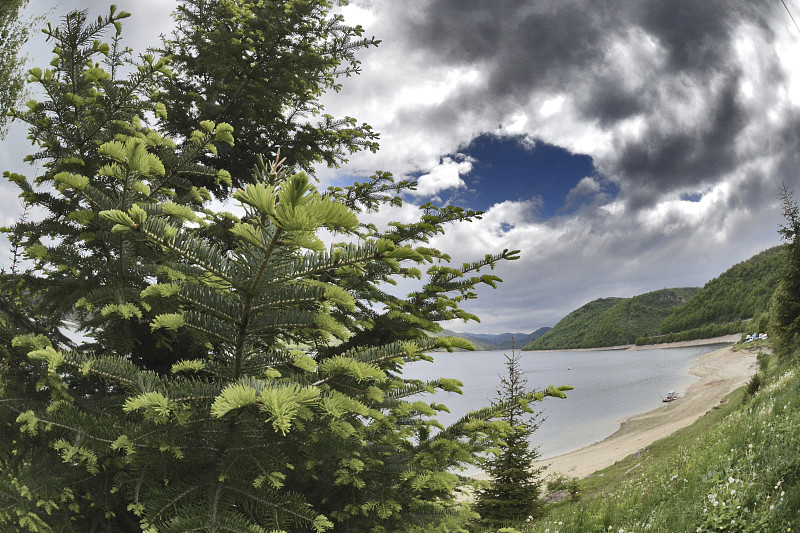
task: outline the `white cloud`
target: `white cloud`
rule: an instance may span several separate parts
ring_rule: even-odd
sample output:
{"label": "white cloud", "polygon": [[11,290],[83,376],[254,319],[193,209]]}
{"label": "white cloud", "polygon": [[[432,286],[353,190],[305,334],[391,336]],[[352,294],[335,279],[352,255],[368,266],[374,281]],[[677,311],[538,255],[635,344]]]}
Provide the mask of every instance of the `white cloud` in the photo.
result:
{"label": "white cloud", "polygon": [[432,196],[442,191],[453,189],[459,189],[467,187],[461,176],[468,174],[472,171],[473,165],[473,160],[462,156],[460,162],[446,156],[438,165],[431,169],[425,174],[420,176],[417,181],[417,189],[411,193],[418,196]]}
{"label": "white cloud", "polygon": [[[354,0],[344,8],[347,24],[364,24],[366,34],[384,40],[378,48],[358,52],[364,74],[343,80],[343,91],[325,95],[326,112],[370,123],[381,135],[379,153],[358,153],[340,170],[319,169],[323,183],[340,177],[368,175],[381,168],[401,176],[420,175],[418,195],[433,196],[448,190],[463,190],[476,162],[455,157],[480,134],[519,135],[529,144],[541,141],[592,157],[600,176],[587,176],[568,192],[567,205],[580,203],[581,209],[542,222],[542,199],[500,203],[488,209],[482,220],[452,226],[433,243],[452,254],[456,264],[507,248],[522,250],[522,259],[497,267],[506,283],[467,305],[483,318],[483,331],[526,330],[555,323],[562,315],[596,297],[631,295],[668,286],[701,285],[733,264],[779,241],[775,232],[780,217],[775,194],[782,179],[797,189],[800,143],[800,38],[780,5],[755,8],[746,0],[734,1],[729,9],[712,11],[709,17],[680,18],[684,12],[707,9],[702,1],[658,17],[655,3],[612,1],[611,17],[583,2],[497,4],[445,2]],[[175,2],[119,3],[135,15],[125,24],[125,33],[145,41],[169,30],[169,13]],[[416,205],[410,204],[366,217],[372,222],[411,221],[420,216]],[[15,131],[0,151],[4,170],[12,154],[24,151],[24,131]],[[604,197],[605,180],[620,189],[617,198]],[[680,199],[683,193],[702,195],[697,203]]]}
{"label": "white cloud", "polygon": [[569,207],[585,199],[589,199],[601,191],[601,186],[599,182],[592,177],[584,177],[569,191],[566,198],[565,205]]}
{"label": "white cloud", "polygon": [[560,112],[563,107],[565,100],[565,95],[557,95],[546,99],[542,103],[539,109],[539,114],[546,119]]}

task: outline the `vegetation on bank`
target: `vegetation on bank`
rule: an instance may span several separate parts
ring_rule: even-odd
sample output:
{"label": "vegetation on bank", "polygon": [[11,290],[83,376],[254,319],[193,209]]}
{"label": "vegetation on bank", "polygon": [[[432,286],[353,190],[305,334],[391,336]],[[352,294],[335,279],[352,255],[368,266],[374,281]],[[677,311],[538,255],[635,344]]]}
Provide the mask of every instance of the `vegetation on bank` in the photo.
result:
{"label": "vegetation on bank", "polygon": [[501,418],[511,429],[504,435],[502,445],[498,448],[489,452],[481,467],[490,477],[488,483],[478,488],[473,509],[480,515],[480,527],[501,527],[507,522],[542,516],[544,504],[540,497],[543,483],[541,476],[544,467],[532,469],[530,465],[540,457],[538,447],[532,445],[530,439],[542,422],[541,414],[523,400],[528,391],[528,381],[521,368],[521,357],[519,352],[506,355],[506,374],[502,375],[496,398],[498,402],[511,402],[512,406],[504,412]]}
{"label": "vegetation on bank", "polygon": [[[711,324],[701,327],[675,333],[646,337],[638,337],[635,342],[636,345],[647,345],[706,339],[741,333],[745,332],[751,321],[739,321],[725,324]],[[756,329],[757,332],[763,332],[767,329]]]}
{"label": "vegetation on bank", "polygon": [[800,462],[795,451],[800,447],[800,375],[794,362],[759,352],[759,372],[749,384],[730,394],[722,403],[692,425],[582,480],[561,476],[549,477],[547,490],[562,495],[546,506],[544,518],[532,517],[504,524],[505,528],[470,528],[467,514],[451,521],[449,531],[480,533],[645,533],[650,531],[677,533],[754,533],[796,531],[800,524]]}
{"label": "vegetation on bank", "polygon": [[676,289],[664,289],[629,298],[607,298],[595,300],[569,314],[547,333],[538,339],[524,346],[525,350],[588,348],[633,344],[637,338],[658,334],[662,321],[677,308],[684,304],[697,292],[697,288],[678,288]]}

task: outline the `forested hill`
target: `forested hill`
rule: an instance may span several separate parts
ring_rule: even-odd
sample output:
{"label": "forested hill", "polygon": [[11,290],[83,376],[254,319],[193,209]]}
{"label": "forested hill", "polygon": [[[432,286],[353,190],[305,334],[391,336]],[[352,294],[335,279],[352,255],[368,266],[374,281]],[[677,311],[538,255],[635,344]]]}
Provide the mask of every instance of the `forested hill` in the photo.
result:
{"label": "forested hill", "polygon": [[529,334],[517,333],[485,334],[465,333],[457,333],[449,330],[445,330],[441,333],[445,335],[463,338],[471,342],[477,350],[501,350],[515,348],[520,349],[525,345],[547,333],[552,328],[548,327],[542,327]]}
{"label": "forested hill", "polygon": [[665,319],[661,326],[661,334],[676,333],[701,328],[734,323],[738,325],[742,320],[755,319],[756,323],[753,327],[763,332],[766,327],[767,314],[771,297],[778,284],[781,268],[785,255],[785,246],[776,246],[758,254],[747,260],[735,265],[719,276],[710,281],[683,306],[677,309]]}
{"label": "forested hill", "polygon": [[522,348],[527,350],[548,349],[590,348],[630,344],[634,343],[638,337],[657,335],[664,319],[689,300],[700,289],[696,288],[678,288],[676,289],[664,289],[628,298],[604,298],[592,301],[569,314],[546,334]]}
{"label": "forested hill", "polygon": [[570,313],[545,335],[526,345],[522,349],[560,349],[604,347],[628,344],[647,344],[704,338],[742,332],[746,326],[750,332],[762,332],[766,330],[770,300],[777,286],[785,255],[785,246],[775,246],[735,265],[722,274],[708,282],[703,288],[666,289],[630,298],[606,298],[595,300]]}

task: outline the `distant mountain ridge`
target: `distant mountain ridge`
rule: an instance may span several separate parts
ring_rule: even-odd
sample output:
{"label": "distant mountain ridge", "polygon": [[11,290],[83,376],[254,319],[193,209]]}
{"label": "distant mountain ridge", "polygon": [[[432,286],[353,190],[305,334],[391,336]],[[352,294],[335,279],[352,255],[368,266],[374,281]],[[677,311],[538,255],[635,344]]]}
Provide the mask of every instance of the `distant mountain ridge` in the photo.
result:
{"label": "distant mountain ridge", "polygon": [[547,333],[552,328],[548,327],[542,327],[531,333],[526,334],[522,333],[479,334],[475,333],[459,333],[448,330],[443,330],[442,335],[454,336],[466,339],[474,345],[477,350],[485,351],[496,350],[511,349],[513,339],[513,348],[520,349],[525,345]]}

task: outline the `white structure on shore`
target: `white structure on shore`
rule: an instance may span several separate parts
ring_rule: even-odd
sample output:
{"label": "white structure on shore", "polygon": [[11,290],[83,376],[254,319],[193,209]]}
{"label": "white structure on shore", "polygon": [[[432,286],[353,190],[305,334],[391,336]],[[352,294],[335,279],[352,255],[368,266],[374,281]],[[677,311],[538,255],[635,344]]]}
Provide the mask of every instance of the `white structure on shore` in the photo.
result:
{"label": "white structure on shore", "polygon": [[755,333],[751,335],[747,335],[745,338],[745,343],[754,342],[752,341],[761,340],[765,340],[769,337],[767,333]]}

